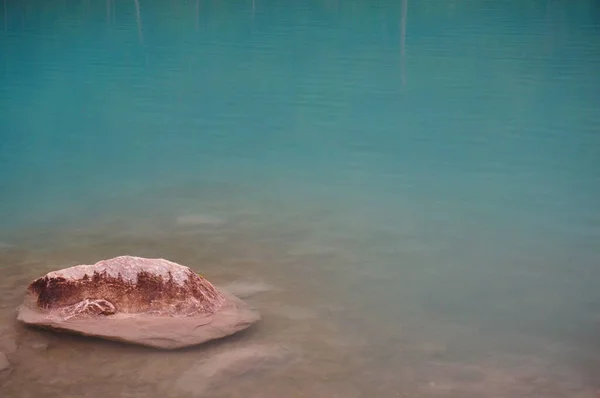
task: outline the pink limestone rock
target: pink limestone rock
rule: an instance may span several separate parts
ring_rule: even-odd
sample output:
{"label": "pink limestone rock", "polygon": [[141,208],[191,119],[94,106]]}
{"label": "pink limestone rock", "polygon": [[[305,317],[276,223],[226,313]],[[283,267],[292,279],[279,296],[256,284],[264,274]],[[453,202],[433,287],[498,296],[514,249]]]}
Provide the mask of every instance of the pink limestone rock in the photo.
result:
{"label": "pink limestone rock", "polygon": [[17,320],[29,325],[164,349],[174,349],[198,344],[230,335],[247,328],[260,320],[260,314],[234,295],[218,289],[207,280],[189,268],[163,259],[153,259],[129,256],[121,256],[89,265],[80,265],[52,272],[32,282],[29,286],[23,303],[19,308]]}

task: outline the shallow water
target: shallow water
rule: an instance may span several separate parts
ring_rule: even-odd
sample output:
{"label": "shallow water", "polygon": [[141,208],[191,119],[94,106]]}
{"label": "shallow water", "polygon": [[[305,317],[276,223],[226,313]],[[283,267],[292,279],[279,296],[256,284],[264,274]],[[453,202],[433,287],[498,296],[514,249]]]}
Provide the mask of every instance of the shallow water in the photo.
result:
{"label": "shallow water", "polygon": [[[594,1],[326,1],[291,4],[275,1],[55,1],[5,0],[0,25],[0,347],[13,366],[9,376],[0,379],[1,397],[181,397],[192,396],[237,397],[594,397],[600,386],[600,137],[600,40],[600,9]],[[199,270],[217,285],[235,289],[264,314],[261,324],[216,344],[168,353],[28,329],[15,322],[15,311],[30,280],[50,270],[124,254],[167,258]],[[232,349],[248,361],[231,364]]]}

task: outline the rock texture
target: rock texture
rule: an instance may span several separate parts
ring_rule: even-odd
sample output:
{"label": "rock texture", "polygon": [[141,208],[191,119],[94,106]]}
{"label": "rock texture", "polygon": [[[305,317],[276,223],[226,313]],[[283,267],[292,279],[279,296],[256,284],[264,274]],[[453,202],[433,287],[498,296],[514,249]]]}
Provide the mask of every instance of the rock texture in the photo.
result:
{"label": "rock texture", "polygon": [[18,319],[26,324],[74,332],[82,334],[167,349],[183,347],[226,336],[246,328],[260,319],[260,315],[241,300],[225,291],[220,291],[207,280],[187,267],[162,259],[153,259],[129,256],[121,256],[89,265],[80,265],[52,272],[34,281],[29,285],[24,303],[19,308]]}

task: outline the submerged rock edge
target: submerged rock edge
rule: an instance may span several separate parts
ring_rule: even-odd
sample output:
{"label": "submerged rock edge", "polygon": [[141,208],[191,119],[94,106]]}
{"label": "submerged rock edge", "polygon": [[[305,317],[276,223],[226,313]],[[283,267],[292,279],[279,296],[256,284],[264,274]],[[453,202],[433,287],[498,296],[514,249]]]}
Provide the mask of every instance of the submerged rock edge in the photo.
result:
{"label": "submerged rock edge", "polygon": [[[122,256],[96,263],[97,267],[91,266],[77,266],[49,273],[30,284],[22,304],[18,309],[17,320],[31,326],[164,349],[174,349],[198,344],[231,335],[249,327],[261,319],[259,312],[237,297],[226,291],[220,291],[203,277],[196,274],[190,268],[161,259],[150,259],[128,256]],[[55,290],[55,300],[47,305],[39,300],[40,285],[44,290],[46,281],[67,284],[71,288]],[[158,278],[153,289],[138,288],[139,279],[133,280],[133,273],[146,272]],[[120,269],[127,273],[125,277],[117,273]],[[136,293],[135,301],[126,295]],[[96,272],[92,278],[87,274],[91,271]],[[78,308],[84,312],[72,314]],[[78,292],[73,286],[82,286]]]}

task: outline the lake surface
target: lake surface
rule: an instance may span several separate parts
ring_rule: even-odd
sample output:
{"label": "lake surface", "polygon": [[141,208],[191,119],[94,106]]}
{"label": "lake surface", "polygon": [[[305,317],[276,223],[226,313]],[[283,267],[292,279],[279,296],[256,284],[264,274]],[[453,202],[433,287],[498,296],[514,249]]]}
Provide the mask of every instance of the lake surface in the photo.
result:
{"label": "lake surface", "polygon": [[[14,369],[0,387],[1,397],[461,397],[550,397],[595,398],[600,385],[600,6],[593,0],[338,1],[85,0],[4,0],[0,21],[0,346]],[[216,284],[265,290],[246,299],[263,313],[261,324],[222,342],[176,352],[164,352],[27,329],[15,322],[15,311],[29,282],[51,270],[125,254],[167,258],[200,271]],[[215,355],[262,346],[249,369],[237,367],[209,379],[193,372]]]}

